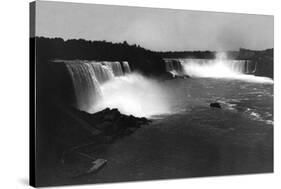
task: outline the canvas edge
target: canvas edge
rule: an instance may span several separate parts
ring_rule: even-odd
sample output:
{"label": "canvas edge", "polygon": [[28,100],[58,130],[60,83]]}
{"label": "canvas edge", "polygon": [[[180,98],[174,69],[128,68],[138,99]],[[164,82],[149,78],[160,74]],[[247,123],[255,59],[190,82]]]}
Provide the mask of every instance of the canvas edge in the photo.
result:
{"label": "canvas edge", "polygon": [[36,129],[35,108],[35,97],[36,93],[35,84],[35,76],[36,72],[35,63],[35,39],[36,7],[36,2],[34,1],[29,3],[29,86],[29,123],[29,175],[29,185],[35,187],[36,187],[36,146],[35,148],[36,142],[35,143],[36,138]]}

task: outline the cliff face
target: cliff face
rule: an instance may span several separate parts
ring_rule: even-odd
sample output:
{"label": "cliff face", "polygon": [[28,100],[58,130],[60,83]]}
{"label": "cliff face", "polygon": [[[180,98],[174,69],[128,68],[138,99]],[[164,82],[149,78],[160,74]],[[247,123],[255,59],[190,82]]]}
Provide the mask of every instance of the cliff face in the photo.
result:
{"label": "cliff face", "polygon": [[273,63],[274,61],[274,54],[273,49],[268,49],[261,51],[256,51],[245,49],[240,49],[238,54],[238,58],[241,59],[247,59],[251,60],[257,64],[257,68],[255,74],[255,75],[260,76],[264,76],[272,78],[274,77]]}

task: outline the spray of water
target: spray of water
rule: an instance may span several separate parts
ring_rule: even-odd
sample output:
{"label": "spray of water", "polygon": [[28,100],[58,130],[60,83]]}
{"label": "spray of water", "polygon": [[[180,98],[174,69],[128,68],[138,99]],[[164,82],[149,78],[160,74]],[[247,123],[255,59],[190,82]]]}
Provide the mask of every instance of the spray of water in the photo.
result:
{"label": "spray of water", "polygon": [[226,53],[217,53],[216,57],[217,58],[213,60],[197,59],[182,59],[181,62],[184,69],[185,73],[191,76],[191,77],[220,78],[227,78],[232,79],[243,80],[248,82],[267,83],[273,83],[273,80],[271,78],[254,76],[254,75],[245,74],[245,61],[241,60],[231,60],[227,59],[227,57]]}
{"label": "spray of water", "polygon": [[99,111],[107,107],[114,108],[118,108],[119,111],[124,114],[138,116],[150,117],[154,115],[166,114],[170,112],[168,103],[167,98],[164,87],[160,83],[155,80],[145,77],[137,73],[131,73],[120,77],[117,77],[107,82],[101,86],[101,91],[102,93],[101,98],[97,104],[93,106],[90,112],[94,112]]}

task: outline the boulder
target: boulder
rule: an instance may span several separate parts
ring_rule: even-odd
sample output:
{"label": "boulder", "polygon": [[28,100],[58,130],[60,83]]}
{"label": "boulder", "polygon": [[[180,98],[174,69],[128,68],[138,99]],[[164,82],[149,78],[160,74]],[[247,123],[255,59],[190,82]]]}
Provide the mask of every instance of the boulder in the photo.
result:
{"label": "boulder", "polygon": [[212,103],[210,103],[210,107],[213,108],[221,108],[221,107],[220,103],[216,102]]}

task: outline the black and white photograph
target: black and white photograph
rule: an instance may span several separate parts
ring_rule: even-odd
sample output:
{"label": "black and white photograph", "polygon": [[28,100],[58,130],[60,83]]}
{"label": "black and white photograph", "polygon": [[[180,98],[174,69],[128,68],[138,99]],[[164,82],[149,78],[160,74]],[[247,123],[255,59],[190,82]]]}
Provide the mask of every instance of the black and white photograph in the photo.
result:
{"label": "black and white photograph", "polygon": [[49,186],[93,184],[187,178],[265,173],[274,173],[273,163],[274,92],[274,15],[214,12],[161,8],[156,8],[47,1],[30,2],[30,113],[30,185],[38,187]]}

